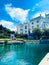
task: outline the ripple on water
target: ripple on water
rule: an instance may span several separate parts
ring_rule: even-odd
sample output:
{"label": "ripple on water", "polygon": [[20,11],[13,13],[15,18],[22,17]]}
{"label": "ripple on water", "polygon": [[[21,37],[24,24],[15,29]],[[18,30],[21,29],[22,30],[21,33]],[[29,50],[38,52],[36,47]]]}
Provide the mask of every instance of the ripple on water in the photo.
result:
{"label": "ripple on water", "polygon": [[31,64],[27,62],[23,59],[17,59],[16,52],[12,51],[13,52],[9,52],[5,54],[1,60],[1,61],[0,65],[31,65]]}

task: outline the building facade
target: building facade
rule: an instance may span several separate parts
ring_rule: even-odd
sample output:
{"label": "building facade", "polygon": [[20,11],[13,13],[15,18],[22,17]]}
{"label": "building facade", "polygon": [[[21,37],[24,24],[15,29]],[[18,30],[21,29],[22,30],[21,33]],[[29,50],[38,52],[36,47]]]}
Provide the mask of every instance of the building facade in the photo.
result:
{"label": "building facade", "polygon": [[41,16],[41,15],[37,17],[30,20],[30,22],[18,25],[17,25],[16,29],[17,27],[17,33],[20,34],[28,34],[29,32],[32,33],[34,28],[40,28],[42,30],[46,28],[47,28],[47,27],[49,24],[49,14],[47,14],[46,13],[45,18]]}

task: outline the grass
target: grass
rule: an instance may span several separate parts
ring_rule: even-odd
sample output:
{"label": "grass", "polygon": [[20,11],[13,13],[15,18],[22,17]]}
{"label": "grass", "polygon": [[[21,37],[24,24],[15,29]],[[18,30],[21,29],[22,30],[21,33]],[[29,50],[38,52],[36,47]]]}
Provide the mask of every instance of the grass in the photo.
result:
{"label": "grass", "polygon": [[[19,41],[24,40],[34,40],[34,39],[22,38],[17,38],[15,39]],[[7,40],[7,41],[12,39],[8,38],[0,38],[0,40]]]}
{"label": "grass", "polygon": [[24,40],[28,40],[25,38],[16,38],[16,40],[21,40],[19,41]]}
{"label": "grass", "polygon": [[[19,41],[24,40],[28,40],[25,38],[17,38],[15,39]],[[7,40],[7,41],[12,39],[8,38],[0,38],[0,40]]]}
{"label": "grass", "polygon": [[[4,40],[10,41],[12,39],[8,38],[0,38],[0,44],[1,42],[2,41],[6,41]],[[24,38],[16,38],[17,41],[28,40],[30,39]],[[36,40],[35,42],[32,38],[33,42],[31,42],[31,40],[28,42],[26,43],[35,43],[33,44],[38,43],[40,43]]]}
{"label": "grass", "polygon": [[0,38],[0,40],[10,40],[10,38]]}
{"label": "grass", "polygon": [[[0,38],[0,40],[12,40],[9,38]],[[21,40],[25,40],[22,38],[17,38],[15,39],[20,41]]]}

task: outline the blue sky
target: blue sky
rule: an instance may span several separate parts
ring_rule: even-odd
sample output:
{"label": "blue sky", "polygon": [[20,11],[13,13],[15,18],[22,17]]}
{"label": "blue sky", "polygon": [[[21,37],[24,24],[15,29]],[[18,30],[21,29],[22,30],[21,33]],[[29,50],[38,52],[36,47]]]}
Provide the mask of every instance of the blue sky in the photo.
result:
{"label": "blue sky", "polygon": [[1,0],[0,3],[0,26],[2,23],[3,26],[8,28],[12,30],[16,30],[16,25],[18,24],[27,22],[32,18],[39,16],[41,14],[43,17],[45,13],[49,13],[49,0]]}

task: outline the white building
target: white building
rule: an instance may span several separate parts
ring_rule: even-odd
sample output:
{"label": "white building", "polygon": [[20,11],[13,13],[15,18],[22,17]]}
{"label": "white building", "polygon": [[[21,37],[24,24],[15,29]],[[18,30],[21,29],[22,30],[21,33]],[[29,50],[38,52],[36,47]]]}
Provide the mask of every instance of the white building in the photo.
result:
{"label": "white building", "polygon": [[45,18],[41,16],[41,15],[37,17],[30,20],[30,22],[18,25],[17,25],[16,29],[17,27],[17,33],[20,34],[28,34],[29,32],[32,33],[34,28],[40,28],[42,30],[48,27],[49,23],[49,14],[47,14],[46,13]]}

